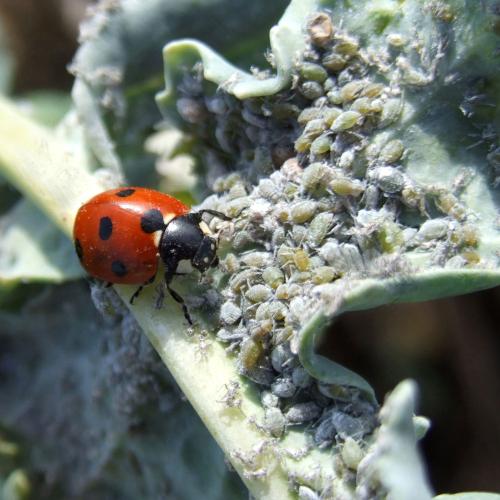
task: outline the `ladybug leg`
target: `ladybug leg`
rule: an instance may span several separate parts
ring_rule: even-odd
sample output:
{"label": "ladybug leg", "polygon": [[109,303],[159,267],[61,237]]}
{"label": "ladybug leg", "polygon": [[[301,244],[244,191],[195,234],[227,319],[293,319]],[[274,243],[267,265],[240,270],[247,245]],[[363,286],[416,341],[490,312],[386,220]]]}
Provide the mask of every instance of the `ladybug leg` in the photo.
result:
{"label": "ladybug leg", "polygon": [[157,297],[155,303],[155,307],[156,309],[160,309],[162,308],[165,294],[164,291],[164,285],[162,282],[157,288]]}
{"label": "ladybug leg", "polygon": [[189,313],[188,309],[182,296],[177,292],[170,287],[170,284],[175,274],[173,270],[168,269],[165,274],[165,278],[166,286],[172,298],[182,306],[183,313],[185,318],[191,327],[194,324]]}
{"label": "ladybug leg", "polygon": [[155,277],[155,275],[154,274],[151,278],[144,283],[138,287],[131,297],[129,301],[130,305],[134,305],[133,304],[135,300],[140,294],[145,286],[149,285],[150,284],[154,281]]}

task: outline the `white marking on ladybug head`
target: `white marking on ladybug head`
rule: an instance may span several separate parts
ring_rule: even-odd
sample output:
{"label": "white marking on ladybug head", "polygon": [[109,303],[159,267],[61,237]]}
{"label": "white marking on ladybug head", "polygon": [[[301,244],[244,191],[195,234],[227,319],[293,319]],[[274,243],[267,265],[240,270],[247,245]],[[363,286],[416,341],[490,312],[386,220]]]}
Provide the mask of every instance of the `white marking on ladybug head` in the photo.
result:
{"label": "white marking on ladybug head", "polygon": [[213,233],[208,226],[204,221],[199,222],[199,226],[204,235],[211,236]]}

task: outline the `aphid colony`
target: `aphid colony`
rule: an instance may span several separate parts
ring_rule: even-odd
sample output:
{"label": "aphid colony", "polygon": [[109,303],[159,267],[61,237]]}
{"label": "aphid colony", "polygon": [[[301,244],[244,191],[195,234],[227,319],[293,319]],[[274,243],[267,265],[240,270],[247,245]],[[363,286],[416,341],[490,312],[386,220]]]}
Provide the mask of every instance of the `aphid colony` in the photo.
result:
{"label": "aphid colony", "polygon": [[[459,267],[477,265],[477,238],[473,219],[460,200],[460,187],[453,192],[439,185],[422,185],[412,179],[404,169],[407,153],[404,143],[391,129],[404,115],[403,85],[424,85],[433,75],[420,68],[397,67],[395,72],[387,72],[391,58],[401,60],[406,41],[394,33],[387,38],[387,51],[380,59],[362,49],[356,39],[334,27],[328,15],[320,12],[309,22],[309,45],[296,70],[291,88],[273,96],[239,101],[222,90],[205,96],[199,71],[186,76],[177,107],[195,136],[204,138],[199,147],[210,160],[206,166],[215,193],[202,206],[236,218],[222,230],[220,245],[224,254],[219,269],[228,276],[220,312],[221,327],[216,335],[238,358],[239,371],[263,387],[261,396],[266,412],[264,426],[272,436],[281,436],[289,425],[311,424],[317,446],[327,446],[337,438],[358,437],[372,429],[374,410],[351,390],[322,384],[312,379],[298,361],[298,332],[319,306],[322,288],[336,286],[340,291],[350,279],[393,276],[409,270],[413,264],[404,254],[424,255],[437,266]],[[230,169],[242,172],[220,176],[220,172]]]}

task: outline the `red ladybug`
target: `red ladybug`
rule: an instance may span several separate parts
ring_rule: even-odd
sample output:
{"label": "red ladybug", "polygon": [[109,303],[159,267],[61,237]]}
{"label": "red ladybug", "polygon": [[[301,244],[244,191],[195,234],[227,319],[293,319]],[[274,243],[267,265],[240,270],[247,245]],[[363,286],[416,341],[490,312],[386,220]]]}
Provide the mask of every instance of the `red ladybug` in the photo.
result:
{"label": "red ladybug", "polygon": [[73,235],[76,252],[82,265],[90,275],[110,283],[140,285],[130,300],[131,305],[140,293],[143,287],[153,281],[157,273],[159,257],[163,261],[165,268],[165,281],[168,291],[175,300],[181,304],[187,321],[193,324],[183,299],[170,285],[180,262],[186,260],[196,269],[203,273],[210,267],[217,266],[217,240],[202,219],[204,212],[228,221],[226,216],[216,211],[208,210],[190,212],[188,207],[175,198],[154,190],[138,187],[123,187],[104,192],[92,198],[79,209],[74,224]]}

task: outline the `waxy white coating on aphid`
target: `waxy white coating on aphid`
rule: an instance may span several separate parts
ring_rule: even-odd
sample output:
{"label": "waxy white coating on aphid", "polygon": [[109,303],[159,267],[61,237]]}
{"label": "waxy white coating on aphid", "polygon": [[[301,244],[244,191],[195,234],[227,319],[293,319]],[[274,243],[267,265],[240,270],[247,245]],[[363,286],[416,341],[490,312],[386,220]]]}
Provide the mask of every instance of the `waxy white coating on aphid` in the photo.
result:
{"label": "waxy white coating on aphid", "polygon": [[347,170],[351,169],[355,159],[355,152],[351,149],[348,150],[343,152],[340,157],[338,161],[338,167],[342,169],[343,170]]}
{"label": "waxy white coating on aphid", "polygon": [[261,394],[261,401],[262,405],[266,408],[270,408],[277,407],[279,404],[279,397],[275,395],[270,391],[268,390],[264,390]]}
{"label": "waxy white coating on aphid", "polygon": [[245,187],[242,183],[235,183],[230,189],[228,193],[227,194],[228,199],[232,200],[235,199],[241,198],[247,196],[247,193]]}
{"label": "waxy white coating on aphid", "polygon": [[270,286],[273,289],[275,289],[284,282],[285,278],[282,270],[277,267],[270,266],[265,268],[262,274],[262,277],[266,284]]}
{"label": "waxy white coating on aphid", "polygon": [[233,218],[239,215],[244,209],[249,207],[250,203],[247,197],[240,197],[239,198],[231,200],[227,203],[226,208],[226,216]]}
{"label": "waxy white coating on aphid", "polygon": [[221,307],[220,312],[220,317],[222,322],[229,325],[236,323],[241,317],[241,308],[237,306],[234,302],[230,301],[226,301]]}
{"label": "waxy white coating on aphid", "polygon": [[245,294],[247,299],[254,303],[259,303],[269,299],[272,293],[270,287],[260,284],[256,284],[249,288]]}
{"label": "waxy white coating on aphid", "polygon": [[325,259],[331,266],[339,272],[343,273],[355,270],[359,271],[364,270],[365,267],[360,253],[358,247],[352,244],[339,244],[333,241],[324,244],[320,250],[319,255]]}
{"label": "waxy white coating on aphid", "polygon": [[292,397],[295,393],[297,389],[293,383],[290,378],[278,378],[271,386],[271,390],[273,394],[281,398],[288,398]]}
{"label": "waxy white coating on aphid", "polygon": [[264,417],[263,428],[273,436],[273,437],[278,438],[282,436],[285,430],[286,420],[283,414],[280,409],[276,407],[267,408],[264,413]]}
{"label": "waxy white coating on aphid", "polygon": [[269,179],[262,179],[259,183],[258,187],[261,195],[266,199],[272,201],[278,201],[280,194],[277,188],[275,183]]}
{"label": "waxy white coating on aphid", "polygon": [[234,292],[239,293],[243,290],[248,288],[248,285],[253,283],[257,279],[260,274],[258,270],[252,269],[246,269],[234,275],[230,278],[229,285]]}
{"label": "waxy white coating on aphid", "polygon": [[298,496],[299,500],[321,500],[321,496],[317,494],[314,490],[306,486],[302,485],[300,485],[298,489]]}
{"label": "waxy white coating on aphid", "polygon": [[272,254],[268,252],[264,252],[252,251],[241,256],[241,262],[245,265],[250,267],[261,268],[268,266],[272,263],[274,259]]}
{"label": "waxy white coating on aphid", "polygon": [[407,39],[403,35],[395,33],[387,35],[386,39],[389,45],[393,47],[400,48],[404,46],[407,42]]}
{"label": "waxy white coating on aphid", "polygon": [[221,262],[221,268],[227,272],[231,274],[235,273],[239,270],[240,266],[239,262],[237,258],[233,253],[230,253],[226,255],[226,256]]}
{"label": "waxy white coating on aphid", "polygon": [[320,407],[316,403],[312,402],[308,402],[304,403],[298,403],[292,406],[286,411],[285,415],[288,422],[295,424],[301,424],[313,420],[318,417],[321,412]]}
{"label": "waxy white coating on aphid", "polygon": [[442,238],[446,235],[448,231],[449,225],[448,221],[444,219],[432,219],[424,222],[419,229],[417,234],[417,238],[425,241],[436,240]]}
{"label": "waxy white coating on aphid", "polygon": [[288,307],[286,304],[279,301],[272,301],[269,305],[269,310],[270,318],[279,321],[284,320],[288,313]]}

